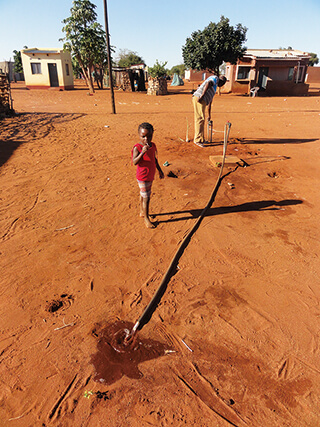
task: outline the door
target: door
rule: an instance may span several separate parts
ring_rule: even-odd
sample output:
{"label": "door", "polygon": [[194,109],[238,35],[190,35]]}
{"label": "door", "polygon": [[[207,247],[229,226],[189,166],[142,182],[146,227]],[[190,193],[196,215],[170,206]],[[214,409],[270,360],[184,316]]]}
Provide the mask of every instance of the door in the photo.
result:
{"label": "door", "polygon": [[59,83],[57,69],[57,64],[55,63],[48,63],[49,76],[50,82],[50,86],[53,87],[59,87]]}
{"label": "door", "polygon": [[267,78],[269,70],[269,67],[260,67],[259,69],[258,84],[256,85],[265,90],[267,85]]}

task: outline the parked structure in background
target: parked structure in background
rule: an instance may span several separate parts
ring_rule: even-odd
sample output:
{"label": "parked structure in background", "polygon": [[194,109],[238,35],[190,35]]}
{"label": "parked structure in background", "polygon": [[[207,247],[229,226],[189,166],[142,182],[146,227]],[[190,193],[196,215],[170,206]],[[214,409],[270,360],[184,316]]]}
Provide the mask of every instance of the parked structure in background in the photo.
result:
{"label": "parked structure in background", "polygon": [[[230,93],[249,94],[273,96],[307,95],[309,85],[305,83],[310,56],[308,53],[296,50],[256,49],[248,49],[240,61],[239,59],[235,65],[227,63],[225,69],[225,74],[227,78],[227,82],[221,90],[222,93]],[[205,71],[198,71],[190,70],[185,77],[191,81],[202,81],[209,77],[212,73]]]}
{"label": "parked structure in background", "polygon": [[72,64],[70,53],[65,51],[62,49],[41,49],[33,48],[31,49],[25,49],[21,50],[21,56],[24,72],[26,87],[29,89],[48,89],[53,88],[63,90],[73,89],[74,87]]}
{"label": "parked structure in background", "polygon": [[182,79],[179,75],[178,73],[174,73],[172,81],[171,86],[180,86],[184,85],[184,83]]}
{"label": "parked structure in background", "polygon": [[15,73],[14,68],[14,62],[12,61],[4,61],[0,62],[0,74],[8,74],[10,81],[10,82],[19,81],[23,81],[24,79],[23,73]]}
{"label": "parked structure in background", "polygon": [[146,91],[145,83],[146,79],[145,64],[136,64],[138,65],[133,65],[129,67],[113,67],[113,71],[115,76],[115,85],[121,90],[132,92],[137,91]]}

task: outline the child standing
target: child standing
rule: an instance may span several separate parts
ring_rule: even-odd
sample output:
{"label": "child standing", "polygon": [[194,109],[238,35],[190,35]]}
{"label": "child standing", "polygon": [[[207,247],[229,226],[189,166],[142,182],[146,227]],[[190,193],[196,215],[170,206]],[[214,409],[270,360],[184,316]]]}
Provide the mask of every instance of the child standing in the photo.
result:
{"label": "child standing", "polygon": [[143,123],[138,126],[138,131],[140,142],[133,147],[132,154],[132,163],[137,166],[136,176],[140,190],[140,216],[144,218],[145,225],[149,228],[155,228],[155,225],[149,220],[149,207],[151,192],[152,182],[154,179],[156,169],[158,170],[160,179],[164,179],[164,174],[157,160],[157,150],[156,146],[152,141],[153,134],[154,130],[152,125],[149,123]]}

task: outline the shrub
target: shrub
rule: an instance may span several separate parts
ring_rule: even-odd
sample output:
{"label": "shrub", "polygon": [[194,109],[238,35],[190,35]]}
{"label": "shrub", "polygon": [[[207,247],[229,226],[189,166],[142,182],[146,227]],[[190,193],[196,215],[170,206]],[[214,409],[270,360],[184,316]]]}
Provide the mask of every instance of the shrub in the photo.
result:
{"label": "shrub", "polygon": [[167,69],[165,67],[167,63],[167,62],[160,63],[157,59],[156,62],[153,67],[149,67],[148,69],[148,73],[151,77],[155,78],[158,77],[166,77],[167,73]]}

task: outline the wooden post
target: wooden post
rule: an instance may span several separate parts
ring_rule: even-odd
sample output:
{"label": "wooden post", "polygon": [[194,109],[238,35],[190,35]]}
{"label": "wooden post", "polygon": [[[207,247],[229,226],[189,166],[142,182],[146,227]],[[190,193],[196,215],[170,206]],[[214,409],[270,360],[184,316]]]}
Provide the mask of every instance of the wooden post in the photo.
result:
{"label": "wooden post", "polygon": [[113,114],[116,114],[115,103],[114,95],[113,82],[112,73],[111,52],[110,48],[109,29],[108,23],[107,4],[107,0],[104,0],[104,9],[105,21],[106,39],[107,45],[108,61],[109,81],[111,93],[111,97],[112,109]]}

